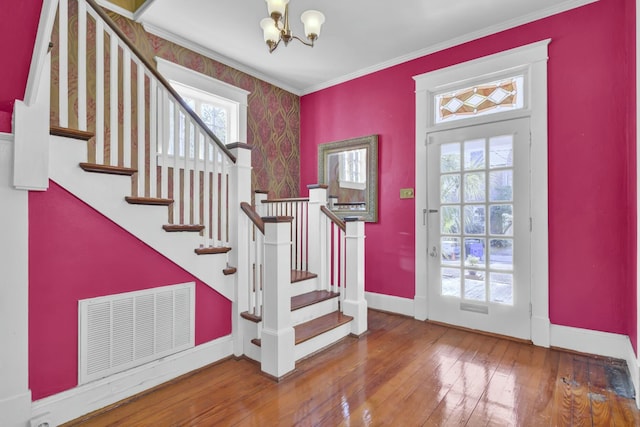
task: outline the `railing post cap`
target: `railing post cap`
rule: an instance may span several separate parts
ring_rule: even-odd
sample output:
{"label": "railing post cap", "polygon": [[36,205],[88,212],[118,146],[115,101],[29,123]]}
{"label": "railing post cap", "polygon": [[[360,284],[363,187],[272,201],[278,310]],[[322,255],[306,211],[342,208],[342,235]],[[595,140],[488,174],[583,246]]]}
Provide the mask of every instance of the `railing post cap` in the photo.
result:
{"label": "railing post cap", "polygon": [[328,189],[328,185],[326,184],[311,184],[307,185],[307,188],[311,190],[312,189]]}
{"label": "railing post cap", "polygon": [[266,217],[262,217],[263,222],[266,223],[281,223],[290,222],[294,221],[292,216],[264,216]]}
{"label": "railing post cap", "polygon": [[364,223],[364,218],[359,216],[346,216],[342,218],[345,223],[348,222],[354,222],[363,221]]}

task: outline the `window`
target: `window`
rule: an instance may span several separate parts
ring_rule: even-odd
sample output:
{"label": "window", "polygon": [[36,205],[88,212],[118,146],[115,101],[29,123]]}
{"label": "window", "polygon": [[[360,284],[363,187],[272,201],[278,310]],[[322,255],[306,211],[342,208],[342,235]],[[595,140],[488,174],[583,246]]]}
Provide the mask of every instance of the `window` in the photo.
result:
{"label": "window", "polygon": [[158,71],[169,80],[174,89],[184,98],[187,103],[200,117],[203,121],[224,144],[247,141],[247,99],[249,92],[195,71],[160,58],[156,57]]}
{"label": "window", "polygon": [[524,74],[495,81],[487,82],[468,87],[451,92],[442,93],[434,96],[435,107],[434,111],[435,115],[434,119],[436,124],[478,116],[523,108],[524,104]]}

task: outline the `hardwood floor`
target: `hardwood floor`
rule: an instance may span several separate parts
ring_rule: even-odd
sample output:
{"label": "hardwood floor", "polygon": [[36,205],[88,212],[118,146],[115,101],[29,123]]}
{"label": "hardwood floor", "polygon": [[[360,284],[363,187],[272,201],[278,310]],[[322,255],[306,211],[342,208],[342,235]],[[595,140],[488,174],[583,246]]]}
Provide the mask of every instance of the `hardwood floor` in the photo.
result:
{"label": "hardwood floor", "polygon": [[421,426],[459,425],[474,426],[580,426],[585,425],[640,426],[640,414],[631,395],[633,392],[624,363],[616,360],[588,357],[472,333],[377,311],[369,311],[369,333],[361,338],[347,338],[325,351],[298,363],[296,372],[278,384],[260,374],[259,365],[245,360],[229,360],[213,365],[95,416],[70,422],[66,426],[226,426],[230,425],[249,426]]}

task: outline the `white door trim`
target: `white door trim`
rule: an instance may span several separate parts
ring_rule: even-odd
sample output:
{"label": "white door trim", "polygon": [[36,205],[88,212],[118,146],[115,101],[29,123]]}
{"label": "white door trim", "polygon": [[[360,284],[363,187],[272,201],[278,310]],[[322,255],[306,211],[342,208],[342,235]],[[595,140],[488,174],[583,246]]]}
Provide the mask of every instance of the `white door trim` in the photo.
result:
{"label": "white door trim", "polygon": [[[428,133],[464,126],[520,117],[529,117],[531,129],[531,214],[533,227],[531,237],[531,279],[532,327],[531,336],[534,344],[545,347],[550,346],[548,247],[548,190],[547,165],[548,149],[547,126],[547,71],[548,45],[552,39],[548,39],[531,44],[416,76],[416,116],[415,245],[415,318],[421,320],[429,318],[427,299],[427,242],[425,237],[427,231],[425,215],[427,204],[427,172],[424,166],[427,156],[426,138]],[[477,80],[503,75],[511,70],[525,73],[525,105],[523,109],[473,118],[434,126],[432,94],[450,88],[468,86]]]}

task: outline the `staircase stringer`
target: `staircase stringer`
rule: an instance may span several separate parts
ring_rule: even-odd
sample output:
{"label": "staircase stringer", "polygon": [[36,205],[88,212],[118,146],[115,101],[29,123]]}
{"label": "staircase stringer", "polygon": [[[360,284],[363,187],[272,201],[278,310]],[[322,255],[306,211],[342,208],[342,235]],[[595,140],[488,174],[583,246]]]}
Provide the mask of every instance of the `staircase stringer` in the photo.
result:
{"label": "staircase stringer", "polygon": [[87,159],[87,148],[85,144],[69,138],[50,136],[50,178],[71,193],[170,260],[175,263],[230,300],[234,301],[235,275],[224,275],[223,271],[227,265],[227,255],[199,256],[194,253],[201,236],[188,233],[168,233],[161,228],[167,217],[166,207],[131,205],[125,202],[124,196],[130,193],[131,177],[86,173],[78,165]]}

